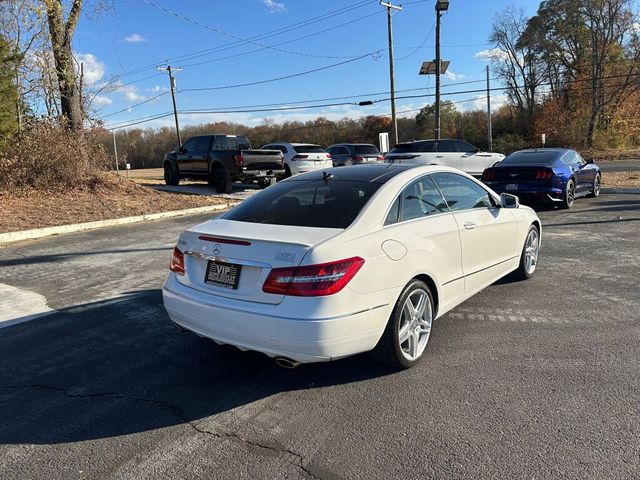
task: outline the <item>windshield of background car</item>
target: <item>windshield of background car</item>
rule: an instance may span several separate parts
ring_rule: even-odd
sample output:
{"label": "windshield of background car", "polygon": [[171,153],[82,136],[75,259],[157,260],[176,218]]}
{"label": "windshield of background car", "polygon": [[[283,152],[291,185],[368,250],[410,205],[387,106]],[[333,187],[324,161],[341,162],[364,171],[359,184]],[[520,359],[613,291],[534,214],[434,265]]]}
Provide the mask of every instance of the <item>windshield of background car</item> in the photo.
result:
{"label": "windshield of background car", "polygon": [[227,220],[255,223],[309,227],[334,228],[347,228],[353,221],[381,184],[348,180],[331,179],[326,181],[319,179],[308,181],[290,181],[280,182],[251,197],[222,217]]}
{"label": "windshield of background car", "polygon": [[549,164],[553,162],[558,155],[558,152],[541,151],[537,152],[533,151],[531,152],[513,152],[500,162],[500,165],[519,164],[529,163],[532,164]]}
{"label": "windshield of background car", "polygon": [[354,148],[355,153],[358,154],[364,155],[368,154],[379,155],[380,153],[377,147],[373,145],[355,145]]}
{"label": "windshield of background car", "polygon": [[294,148],[295,152],[300,153],[326,153],[326,152],[321,146],[315,145],[296,145],[298,146],[294,146]]}

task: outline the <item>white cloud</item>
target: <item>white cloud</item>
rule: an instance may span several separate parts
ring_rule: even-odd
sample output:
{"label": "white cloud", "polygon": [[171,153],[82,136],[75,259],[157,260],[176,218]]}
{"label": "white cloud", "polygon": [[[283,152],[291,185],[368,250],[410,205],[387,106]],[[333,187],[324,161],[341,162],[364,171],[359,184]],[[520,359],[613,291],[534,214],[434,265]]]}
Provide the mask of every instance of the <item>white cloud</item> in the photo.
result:
{"label": "white cloud", "polygon": [[451,70],[449,68],[445,74],[444,74],[446,78],[447,78],[452,81],[460,80],[465,78],[467,77],[461,74],[457,74]]}
{"label": "white cloud", "polygon": [[128,102],[136,102],[145,99],[145,95],[140,95],[136,86],[129,84],[122,84],[121,82],[117,82],[112,86],[108,90],[120,93]]}
{"label": "white cloud", "polygon": [[155,86],[151,88],[147,88],[146,91],[152,93],[160,93],[169,91],[169,89],[168,87],[164,87],[159,85],[155,85]]}
{"label": "white cloud", "polygon": [[499,48],[495,48],[489,49],[482,50],[474,54],[474,58],[487,61],[497,59],[504,59],[508,58],[508,53],[503,50]]}
{"label": "white cloud", "polygon": [[111,105],[113,102],[110,98],[102,95],[96,95],[92,103],[97,106],[104,106]]}
{"label": "white cloud", "polygon": [[270,13],[283,12],[287,12],[286,6],[282,2],[278,2],[274,0],[262,0],[264,5],[266,6]]}
{"label": "white cloud", "polygon": [[124,41],[128,43],[136,43],[145,42],[148,40],[141,35],[137,33],[134,33],[124,38]]}
{"label": "white cloud", "polygon": [[[456,104],[457,109],[461,111],[471,111],[480,110],[485,111],[487,106],[486,101],[486,95],[478,95],[471,101],[465,102],[461,102]],[[492,112],[496,111],[507,102],[507,98],[506,94],[491,94],[491,106]]]}
{"label": "white cloud", "polygon": [[83,82],[87,85],[92,85],[99,81],[103,78],[106,71],[106,67],[105,64],[98,60],[97,57],[90,53],[84,54],[75,53],[75,57],[77,61],[78,74],[80,70],[80,64],[82,64]]}

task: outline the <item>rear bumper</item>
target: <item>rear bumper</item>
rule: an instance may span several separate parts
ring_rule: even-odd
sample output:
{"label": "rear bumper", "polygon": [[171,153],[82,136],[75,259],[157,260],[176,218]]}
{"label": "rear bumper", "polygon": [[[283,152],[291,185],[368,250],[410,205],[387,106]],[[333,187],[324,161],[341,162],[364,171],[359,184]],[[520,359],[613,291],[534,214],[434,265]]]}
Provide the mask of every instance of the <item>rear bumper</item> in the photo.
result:
{"label": "rear bumper", "polygon": [[302,363],[330,361],[373,349],[384,330],[378,325],[384,325],[390,313],[390,307],[386,305],[364,311],[347,313],[343,315],[320,319],[283,317],[277,315],[278,306],[265,306],[265,313],[258,313],[241,308],[243,302],[239,301],[232,307],[223,304],[218,297],[193,290],[182,285],[170,273],[163,288],[164,305],[172,321],[181,327],[220,343],[233,345],[241,349],[261,352],[271,357],[286,357]]}
{"label": "rear bumper", "polygon": [[507,193],[515,195],[521,198],[527,198],[532,200],[557,202],[562,200],[564,195],[564,189],[553,186],[532,186],[524,184],[518,184],[518,188],[515,190],[506,189],[506,183],[488,182],[484,183],[497,193]]}
{"label": "rear bumper", "polygon": [[281,175],[285,173],[284,169],[280,167],[276,168],[253,169],[247,169],[246,167],[242,169],[242,172],[238,172],[238,177],[245,179],[251,179],[272,178]]}

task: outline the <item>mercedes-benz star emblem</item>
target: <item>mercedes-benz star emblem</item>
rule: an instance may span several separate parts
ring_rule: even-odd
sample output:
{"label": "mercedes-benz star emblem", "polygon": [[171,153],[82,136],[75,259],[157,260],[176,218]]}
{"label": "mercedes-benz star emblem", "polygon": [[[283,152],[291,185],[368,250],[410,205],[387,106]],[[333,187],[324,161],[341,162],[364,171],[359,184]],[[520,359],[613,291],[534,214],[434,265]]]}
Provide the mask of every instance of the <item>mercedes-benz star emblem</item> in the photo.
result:
{"label": "mercedes-benz star emblem", "polygon": [[220,244],[215,244],[212,251],[214,255],[219,256],[221,252],[221,248]]}

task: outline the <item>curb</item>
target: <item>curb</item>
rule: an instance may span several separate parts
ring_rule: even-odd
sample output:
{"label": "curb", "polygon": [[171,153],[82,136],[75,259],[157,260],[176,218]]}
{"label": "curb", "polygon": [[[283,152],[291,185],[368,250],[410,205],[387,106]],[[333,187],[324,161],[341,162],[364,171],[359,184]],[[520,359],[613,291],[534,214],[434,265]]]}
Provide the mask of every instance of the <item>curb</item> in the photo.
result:
{"label": "curb", "polygon": [[47,236],[85,231],[120,225],[130,224],[153,220],[211,212],[224,210],[236,205],[241,202],[231,202],[229,203],[193,208],[175,211],[146,214],[135,216],[96,221],[76,224],[55,226],[14,232],[0,233],[0,247],[10,243],[26,240],[42,238]]}
{"label": "curb", "polygon": [[640,188],[616,188],[608,187],[606,188],[601,188],[601,193],[608,194],[640,194]]}

